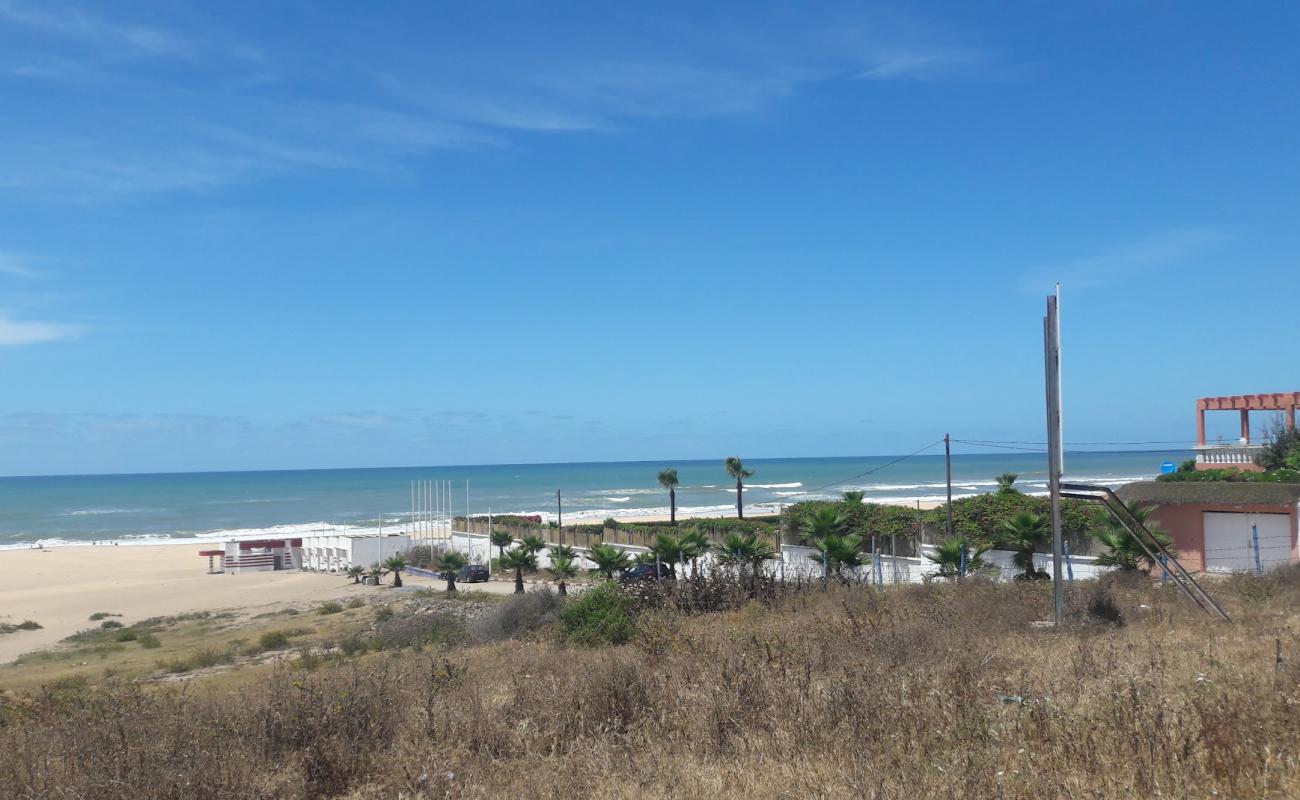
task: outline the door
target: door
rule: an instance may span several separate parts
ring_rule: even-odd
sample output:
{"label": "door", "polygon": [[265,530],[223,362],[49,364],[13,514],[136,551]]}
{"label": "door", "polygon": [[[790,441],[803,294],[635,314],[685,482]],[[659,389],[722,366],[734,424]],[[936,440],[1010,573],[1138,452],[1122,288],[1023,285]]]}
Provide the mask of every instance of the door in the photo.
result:
{"label": "door", "polygon": [[1260,564],[1264,570],[1289,563],[1291,558],[1291,520],[1288,514],[1271,514],[1224,512],[1203,512],[1205,559],[1206,571],[1216,572],[1254,571],[1256,567],[1255,534],[1257,533]]}

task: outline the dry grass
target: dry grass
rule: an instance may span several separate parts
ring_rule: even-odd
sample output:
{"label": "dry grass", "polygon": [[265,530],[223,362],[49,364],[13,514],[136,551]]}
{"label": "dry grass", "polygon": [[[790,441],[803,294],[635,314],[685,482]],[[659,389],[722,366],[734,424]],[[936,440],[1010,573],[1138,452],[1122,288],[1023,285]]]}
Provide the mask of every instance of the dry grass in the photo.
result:
{"label": "dry grass", "polygon": [[[307,671],[278,668],[239,692],[70,681],[8,704],[0,719],[0,787],[21,798],[314,798],[318,797],[731,798],[1276,798],[1300,796],[1300,670],[1288,660],[1300,657],[1300,573],[1263,579],[1235,579],[1217,588],[1236,623],[1214,624],[1163,586],[1119,584],[1112,593],[1126,624],[1079,621],[1061,631],[1030,626],[1049,612],[1049,588],[1039,585],[933,585],[880,593],[859,586],[780,593],[730,611],[688,615],[664,603],[643,610],[633,643],[618,647],[567,649],[535,631],[525,640],[372,654]],[[1069,598],[1078,620],[1096,603],[1088,587]],[[1279,641],[1285,661],[1274,664]]]}

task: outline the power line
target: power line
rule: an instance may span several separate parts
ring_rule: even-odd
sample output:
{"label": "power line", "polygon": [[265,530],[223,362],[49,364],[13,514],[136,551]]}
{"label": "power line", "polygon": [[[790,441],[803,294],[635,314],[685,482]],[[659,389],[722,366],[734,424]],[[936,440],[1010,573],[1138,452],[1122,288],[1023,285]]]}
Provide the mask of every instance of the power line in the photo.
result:
{"label": "power line", "polygon": [[807,495],[849,482],[875,473],[921,453],[943,443],[944,439],[940,439],[905,455],[900,456],[886,463],[852,476],[818,487],[800,492],[790,497]]}

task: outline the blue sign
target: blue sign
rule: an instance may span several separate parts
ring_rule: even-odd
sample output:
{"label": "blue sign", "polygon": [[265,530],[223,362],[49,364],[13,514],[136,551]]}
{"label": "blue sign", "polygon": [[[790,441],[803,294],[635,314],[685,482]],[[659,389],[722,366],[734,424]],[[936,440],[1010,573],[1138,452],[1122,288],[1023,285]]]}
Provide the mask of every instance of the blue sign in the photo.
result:
{"label": "blue sign", "polygon": [[1162,474],[1169,474],[1177,471],[1177,467],[1173,461],[1165,461],[1160,464],[1160,470]]}

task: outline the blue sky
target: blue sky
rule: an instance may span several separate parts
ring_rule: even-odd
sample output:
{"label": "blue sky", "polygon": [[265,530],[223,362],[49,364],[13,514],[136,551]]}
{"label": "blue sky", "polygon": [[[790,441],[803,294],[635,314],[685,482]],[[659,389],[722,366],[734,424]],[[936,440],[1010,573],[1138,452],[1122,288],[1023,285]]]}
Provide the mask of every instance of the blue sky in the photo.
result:
{"label": "blue sky", "polygon": [[1067,441],[1190,440],[1196,396],[1300,389],[1293,343],[1300,187],[1300,8],[1290,3],[709,4],[397,3],[71,3],[0,0],[0,474],[899,453],[942,437],[1043,440],[1040,317],[1053,281],[1063,281]]}

